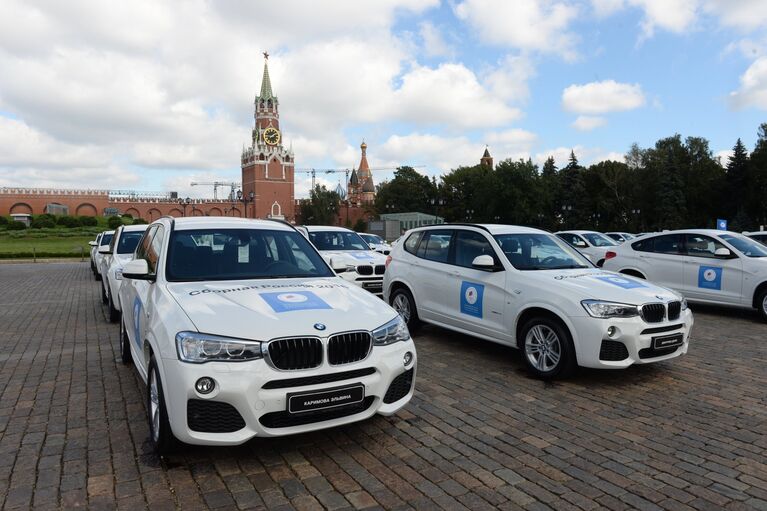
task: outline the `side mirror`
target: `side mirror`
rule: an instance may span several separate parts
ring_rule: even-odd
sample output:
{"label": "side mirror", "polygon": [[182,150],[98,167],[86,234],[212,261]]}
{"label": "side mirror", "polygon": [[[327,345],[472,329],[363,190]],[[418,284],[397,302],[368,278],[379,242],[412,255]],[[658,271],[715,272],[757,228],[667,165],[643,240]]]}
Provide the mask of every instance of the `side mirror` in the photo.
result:
{"label": "side mirror", "polygon": [[486,271],[492,271],[495,267],[495,262],[492,256],[486,254],[478,256],[474,259],[471,266],[475,269]]}
{"label": "side mirror", "polygon": [[123,266],[122,276],[125,278],[137,280],[154,280],[154,276],[150,275],[147,261],[144,259],[134,259],[127,263]]}
{"label": "side mirror", "polygon": [[587,244],[585,242],[581,241],[576,241],[574,244],[575,247],[580,248],[587,248]]}
{"label": "side mirror", "polygon": [[96,241],[90,241],[89,240],[88,245],[92,247],[98,246],[97,245]]}
{"label": "side mirror", "polygon": [[98,253],[103,254],[111,254],[110,247],[107,245],[103,245],[98,248]]}
{"label": "side mirror", "polygon": [[375,250],[376,248],[376,244],[372,243],[370,243],[368,244],[371,250]]}
{"label": "side mirror", "polygon": [[725,258],[729,258],[732,254],[730,250],[726,248],[719,248],[715,250],[715,256],[718,257]]}
{"label": "side mirror", "polygon": [[347,267],[346,263],[344,263],[341,259],[335,258],[331,258],[329,262],[330,265],[334,272],[338,273],[342,273],[346,271]]}

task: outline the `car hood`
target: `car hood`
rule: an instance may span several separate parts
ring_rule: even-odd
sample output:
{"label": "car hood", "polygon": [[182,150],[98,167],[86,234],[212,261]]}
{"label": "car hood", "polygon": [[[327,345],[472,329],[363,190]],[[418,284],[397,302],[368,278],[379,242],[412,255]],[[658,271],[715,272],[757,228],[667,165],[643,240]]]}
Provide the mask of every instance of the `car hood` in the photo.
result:
{"label": "car hood", "polygon": [[[263,340],[288,336],[326,336],[333,333],[354,330],[373,330],[396,317],[397,313],[380,299],[356,286],[334,277],[318,279],[281,279],[210,282],[167,283],[167,289],[195,326],[199,332],[246,339]],[[325,325],[324,331],[314,327],[318,324]]]}
{"label": "car hood", "polygon": [[328,261],[332,258],[334,260],[340,260],[345,264],[353,265],[366,264],[378,265],[379,264],[385,264],[386,256],[372,250],[346,251],[329,251],[321,251],[321,255]]}
{"label": "car hood", "polygon": [[652,302],[677,300],[681,298],[678,294],[670,290],[651,283],[645,280],[596,268],[585,269],[546,270],[523,272],[539,283],[540,287],[555,292],[559,290],[566,290],[579,300],[590,299],[612,301],[636,305]]}

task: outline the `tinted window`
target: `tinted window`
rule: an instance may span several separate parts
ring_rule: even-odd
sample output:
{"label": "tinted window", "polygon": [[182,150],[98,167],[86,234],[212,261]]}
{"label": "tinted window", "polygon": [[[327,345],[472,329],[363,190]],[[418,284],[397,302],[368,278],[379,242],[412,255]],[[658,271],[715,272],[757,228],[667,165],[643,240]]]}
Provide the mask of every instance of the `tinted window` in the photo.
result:
{"label": "tinted window", "polygon": [[564,244],[552,235],[539,233],[530,233],[526,234],[508,234],[496,235],[495,238],[509,262],[518,270],[548,270],[559,269],[588,268],[592,266],[587,260],[568,245]]}
{"label": "tinted window", "polygon": [[719,236],[729,243],[739,251],[748,257],[767,257],[767,249],[762,245],[744,236],[728,234],[723,234]]}
{"label": "tinted window", "polygon": [[157,266],[164,238],[164,229],[162,226],[158,226],[157,230],[151,238],[151,243],[148,249],[145,257],[148,263],[150,274],[156,274]]}
{"label": "tinted window", "polygon": [[682,254],[681,243],[681,235],[674,234],[672,235],[665,235],[652,237],[641,240],[632,244],[632,248],[638,251],[671,254]]}
{"label": "tinted window", "polygon": [[150,245],[152,237],[155,233],[157,229],[157,226],[150,226],[146,232],[146,233],[139,243],[135,253],[135,259],[146,259],[146,255]]}
{"label": "tinted window", "polygon": [[603,235],[599,233],[584,233],[583,237],[587,239],[590,244],[595,247],[602,247],[617,246],[618,244],[614,241]]}
{"label": "tinted window", "polygon": [[492,256],[495,264],[499,263],[495,253],[490,243],[482,234],[472,231],[458,230],[455,239],[455,264],[459,266],[468,267],[472,267],[472,262],[477,256],[484,255],[488,255]]}
{"label": "tinted window", "polygon": [[357,233],[348,231],[320,231],[316,232],[309,232],[309,239],[318,250],[371,250],[368,245]]}
{"label": "tinted window", "polygon": [[726,248],[723,244],[711,237],[694,234],[685,234],[685,246],[687,254],[694,257],[700,257],[715,258],[715,250],[722,248]]}
{"label": "tinted window", "polygon": [[582,246],[586,246],[585,241],[579,236],[575,234],[569,233],[560,233],[556,235],[571,245],[576,246],[580,243]]}
{"label": "tinted window", "polygon": [[415,232],[410,235],[406,240],[404,244],[404,249],[408,252],[415,255],[417,251],[418,244],[422,236],[422,232]]}
{"label": "tinted window", "polygon": [[425,233],[418,250],[418,256],[430,260],[444,263],[448,262],[452,233],[448,230],[443,231],[430,231]]}
{"label": "tinted window", "polygon": [[334,275],[305,237],[294,231],[255,229],[202,229],[174,231],[171,235],[166,262],[166,276],[169,281],[228,280],[301,277],[328,277]]}
{"label": "tinted window", "polygon": [[101,246],[105,246],[110,244],[114,235],[115,234],[104,234],[100,240],[100,244]]}
{"label": "tinted window", "polygon": [[144,234],[144,231],[138,232],[123,232],[119,239],[117,248],[116,252],[119,254],[130,254],[134,253],[139,242]]}

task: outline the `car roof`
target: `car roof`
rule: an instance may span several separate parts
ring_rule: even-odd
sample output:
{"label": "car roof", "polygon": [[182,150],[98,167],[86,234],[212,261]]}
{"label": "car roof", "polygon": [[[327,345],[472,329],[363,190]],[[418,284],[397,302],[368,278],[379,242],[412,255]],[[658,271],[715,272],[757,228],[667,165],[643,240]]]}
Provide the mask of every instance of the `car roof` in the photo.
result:
{"label": "car roof", "polygon": [[646,236],[650,234],[655,236],[659,235],[678,234],[699,234],[712,236],[716,236],[724,234],[740,234],[733,231],[729,231],[714,229],[678,229],[676,230],[670,230],[658,232],[648,233],[642,236]]}
{"label": "car roof", "polygon": [[294,228],[280,221],[225,217],[183,217],[173,219],[173,229],[177,231],[182,230],[209,229],[259,229],[282,230],[288,231]]}
{"label": "car roof", "polygon": [[438,229],[462,227],[471,227],[486,231],[493,235],[500,234],[522,234],[527,233],[550,234],[546,231],[540,229],[524,226],[500,224],[484,224],[462,223],[447,223],[443,224],[436,224],[414,228],[413,231],[431,230]]}
{"label": "car roof", "polygon": [[140,224],[138,225],[126,225],[122,226],[122,231],[125,232],[138,232],[146,230],[148,228],[148,224]]}
{"label": "car roof", "polygon": [[113,234],[116,232],[113,230],[107,230],[109,231],[104,231],[101,233],[102,235],[107,234]]}
{"label": "car roof", "polygon": [[749,232],[741,233],[748,236],[753,235],[767,235],[767,231],[753,231]]}
{"label": "car roof", "polygon": [[564,233],[579,234],[604,234],[600,232],[592,230],[567,230],[563,231],[558,231],[554,234]]}
{"label": "car roof", "polygon": [[329,231],[336,232],[355,232],[350,229],[342,227],[336,226],[331,226],[309,225],[305,225],[301,227],[303,227],[309,232]]}

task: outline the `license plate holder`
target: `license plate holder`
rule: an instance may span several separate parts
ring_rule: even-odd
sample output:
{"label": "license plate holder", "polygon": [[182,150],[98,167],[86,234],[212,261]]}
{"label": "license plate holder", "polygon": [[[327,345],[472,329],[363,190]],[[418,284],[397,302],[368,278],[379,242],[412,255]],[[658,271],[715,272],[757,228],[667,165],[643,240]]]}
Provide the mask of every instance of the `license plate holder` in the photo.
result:
{"label": "license plate holder", "polygon": [[325,410],[348,405],[360,403],[365,399],[365,388],[364,384],[360,383],[340,387],[287,394],[287,411],[291,414],[297,414],[321,410]]}
{"label": "license plate holder", "polygon": [[683,333],[677,333],[677,334],[655,337],[652,338],[652,345],[654,349],[664,349],[674,347],[680,347],[683,343]]}

